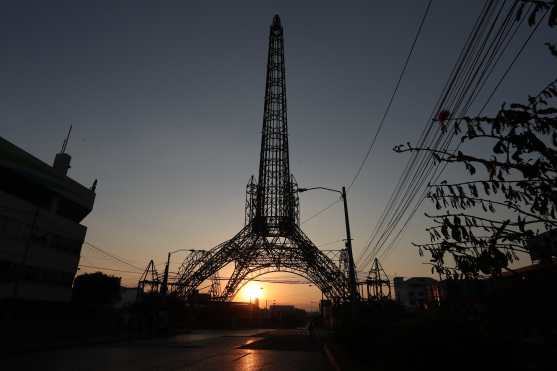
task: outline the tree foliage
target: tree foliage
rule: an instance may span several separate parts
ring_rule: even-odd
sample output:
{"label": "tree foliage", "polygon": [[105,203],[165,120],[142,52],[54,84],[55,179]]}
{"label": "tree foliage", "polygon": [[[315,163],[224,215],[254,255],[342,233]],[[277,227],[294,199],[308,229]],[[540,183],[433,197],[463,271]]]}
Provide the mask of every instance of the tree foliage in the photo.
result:
{"label": "tree foliage", "polygon": [[104,274],[100,272],[83,274],[75,278],[72,293],[72,300],[77,303],[92,305],[109,305],[114,303],[120,299],[120,286],[121,278]]}
{"label": "tree foliage", "polygon": [[[451,118],[450,113],[441,111],[436,120],[443,132],[450,131],[461,139],[458,149],[452,151],[433,148],[413,147],[410,143],[394,147],[397,152],[425,151],[431,154],[436,164],[446,164],[457,163],[463,165],[471,180],[459,183],[442,182],[431,186],[427,195],[440,213],[432,215],[426,214],[434,224],[425,230],[429,233],[430,243],[415,244],[421,256],[425,250],[430,253],[433,270],[450,277],[477,277],[481,275],[498,275],[519,257],[519,253],[528,251],[528,240],[545,231],[557,228],[557,110],[554,105],[557,98],[557,80],[554,80],[535,96],[529,96],[525,103],[503,104],[494,116]],[[549,24],[553,28],[557,23],[557,5],[539,1],[529,16],[529,24],[534,24],[540,9],[550,11]],[[472,153],[472,149],[487,144],[491,147],[491,153],[485,157]],[[552,54],[557,54],[554,44],[546,43]],[[469,148],[468,154],[463,148]]]}

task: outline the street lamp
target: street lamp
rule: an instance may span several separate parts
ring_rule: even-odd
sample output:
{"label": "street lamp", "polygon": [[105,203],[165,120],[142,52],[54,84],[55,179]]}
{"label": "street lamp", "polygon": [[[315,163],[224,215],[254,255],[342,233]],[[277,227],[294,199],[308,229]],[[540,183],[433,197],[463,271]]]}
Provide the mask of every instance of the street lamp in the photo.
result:
{"label": "street lamp", "polygon": [[160,290],[161,295],[165,296],[168,290],[168,278],[170,259],[171,255],[178,252],[187,251],[193,252],[195,250],[191,249],[178,249],[168,253],[167,261],[164,272],[163,279]]}
{"label": "street lamp", "polygon": [[346,245],[348,254],[349,262],[349,281],[350,299],[354,307],[357,297],[357,289],[355,272],[353,256],[351,238],[349,219],[348,212],[347,200],[345,187],[343,186],[341,191],[335,189],[324,187],[298,188],[298,193],[306,192],[306,191],[319,189],[338,193],[341,195],[343,202],[344,206],[344,210],[346,231]]}

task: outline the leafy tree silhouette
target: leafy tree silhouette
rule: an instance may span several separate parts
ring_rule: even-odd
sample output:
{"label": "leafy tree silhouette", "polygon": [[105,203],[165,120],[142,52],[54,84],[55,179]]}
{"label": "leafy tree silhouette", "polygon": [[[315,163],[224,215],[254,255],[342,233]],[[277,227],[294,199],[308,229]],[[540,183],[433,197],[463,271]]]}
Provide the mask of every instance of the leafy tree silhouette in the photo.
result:
{"label": "leafy tree silhouette", "polygon": [[[557,95],[557,80],[553,80],[537,95],[528,97],[527,103],[503,104],[495,116],[453,118],[449,112],[441,111],[436,119],[443,133],[452,130],[454,135],[462,136],[458,151],[413,147],[410,143],[394,147],[395,152],[429,152],[436,163],[461,163],[473,180],[457,183],[443,181],[439,184],[429,185],[430,189],[427,196],[434,204],[437,210],[445,209],[445,213],[433,215],[426,214],[433,222],[433,226],[427,228],[432,243],[416,244],[420,255],[427,250],[431,256],[432,270],[449,278],[476,278],[482,275],[497,276],[504,270],[510,270],[509,265],[519,259],[519,253],[531,253],[528,241],[542,232],[557,228],[557,110],[554,106]],[[541,10],[549,11],[548,25],[554,28],[557,23],[557,2],[524,1],[515,16],[520,19],[525,3],[536,4],[528,16],[528,25],[533,26]],[[490,158],[462,152],[460,147],[487,141],[493,145]],[[557,57],[557,47],[551,43],[545,43],[552,55]],[[506,210],[506,217],[502,216],[501,210]]]}
{"label": "leafy tree silhouette", "polygon": [[120,277],[110,276],[100,272],[88,273],[75,277],[72,294],[72,300],[76,303],[88,305],[109,305],[115,303],[120,297],[120,285],[121,279]]}

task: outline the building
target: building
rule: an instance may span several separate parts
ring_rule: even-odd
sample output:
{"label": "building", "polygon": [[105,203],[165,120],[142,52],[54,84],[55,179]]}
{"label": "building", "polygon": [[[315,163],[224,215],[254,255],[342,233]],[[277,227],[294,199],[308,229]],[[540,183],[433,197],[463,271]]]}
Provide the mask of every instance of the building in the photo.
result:
{"label": "building", "polygon": [[53,166],[49,165],[4,139],[0,138],[0,299],[33,300],[56,302],[65,302],[71,299],[72,283],[78,267],[81,249],[86,233],[86,227],[80,223],[92,210],[95,197],[96,180],[90,189],[66,176],[70,167],[71,157],[65,152],[66,140],[61,152],[56,155]]}
{"label": "building", "polygon": [[274,304],[269,306],[269,312],[274,313],[281,315],[285,313],[292,313],[298,309],[295,306],[291,305],[280,305]]}
{"label": "building", "polygon": [[533,263],[541,263],[545,264],[553,262],[557,256],[557,229],[553,229],[542,233],[532,238],[527,241],[527,248],[530,253],[530,256]]}
{"label": "building", "polygon": [[124,286],[120,287],[120,299],[113,305],[117,308],[122,308],[135,304],[137,301],[138,296],[137,293],[138,289],[135,287],[122,287]]}
{"label": "building", "polygon": [[413,277],[405,280],[403,277],[395,277],[394,280],[395,296],[395,300],[406,307],[412,309],[426,309],[438,303],[440,299],[439,286],[439,282],[433,278],[427,277]]}
{"label": "building", "polygon": [[306,311],[302,309],[297,308],[292,305],[278,305],[274,304],[269,306],[268,312],[271,319],[280,319],[280,320],[284,319],[295,320],[304,319],[306,315]]}
{"label": "building", "polygon": [[297,308],[292,305],[280,305],[274,304],[269,306],[268,313],[267,313],[271,326],[283,328],[284,327],[295,327],[304,325],[307,319],[307,314],[305,310]]}
{"label": "building", "polygon": [[491,277],[484,277],[480,279],[448,279],[440,282],[443,303],[464,308],[470,307],[477,308],[483,307],[487,304],[503,300],[514,301],[513,305],[516,309],[519,302],[531,304],[545,300],[551,300],[552,296],[547,294],[553,291],[557,276],[557,262],[542,262],[502,272],[499,276]]}

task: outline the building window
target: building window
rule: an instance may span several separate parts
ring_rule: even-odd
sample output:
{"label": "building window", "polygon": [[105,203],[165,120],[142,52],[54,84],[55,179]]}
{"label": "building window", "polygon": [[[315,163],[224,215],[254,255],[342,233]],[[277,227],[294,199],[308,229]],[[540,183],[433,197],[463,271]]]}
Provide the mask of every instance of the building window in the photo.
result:
{"label": "building window", "polygon": [[27,266],[8,261],[0,260],[0,282],[4,283],[13,282],[19,278],[20,280],[24,281],[61,286],[70,287],[73,281],[74,275],[73,273],[39,267]]}

